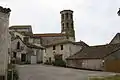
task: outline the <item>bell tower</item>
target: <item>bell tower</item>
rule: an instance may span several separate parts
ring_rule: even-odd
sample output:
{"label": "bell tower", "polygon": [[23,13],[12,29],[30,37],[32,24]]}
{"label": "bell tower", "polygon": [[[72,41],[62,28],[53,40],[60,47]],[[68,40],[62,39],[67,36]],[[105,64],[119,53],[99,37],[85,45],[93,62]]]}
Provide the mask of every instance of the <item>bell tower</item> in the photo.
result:
{"label": "bell tower", "polygon": [[75,35],[74,26],[73,15],[73,11],[71,10],[64,10],[60,12],[61,16],[61,33],[67,34],[66,35],[67,39],[72,40],[70,41],[75,41]]}

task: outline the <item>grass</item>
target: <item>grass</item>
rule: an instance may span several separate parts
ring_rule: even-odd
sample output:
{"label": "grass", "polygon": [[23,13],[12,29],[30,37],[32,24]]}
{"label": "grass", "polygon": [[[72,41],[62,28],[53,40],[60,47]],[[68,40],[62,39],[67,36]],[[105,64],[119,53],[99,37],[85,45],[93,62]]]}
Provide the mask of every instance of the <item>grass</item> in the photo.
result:
{"label": "grass", "polygon": [[92,77],[88,79],[90,80],[120,80],[120,75],[115,75],[115,76],[103,77]]}

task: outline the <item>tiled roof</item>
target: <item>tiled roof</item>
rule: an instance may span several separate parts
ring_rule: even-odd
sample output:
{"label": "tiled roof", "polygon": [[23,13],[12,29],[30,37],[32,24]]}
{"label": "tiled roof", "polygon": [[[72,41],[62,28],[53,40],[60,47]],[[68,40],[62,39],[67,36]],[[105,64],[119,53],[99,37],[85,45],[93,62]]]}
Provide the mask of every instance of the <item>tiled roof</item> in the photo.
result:
{"label": "tiled roof", "polygon": [[111,54],[120,49],[120,43],[116,44],[110,44],[104,45],[94,46],[86,47],[81,50],[75,54],[73,55],[66,59],[97,59],[95,58],[99,59],[103,58]]}
{"label": "tiled roof", "polygon": [[[119,43],[120,43],[120,33],[117,33],[114,37],[110,42],[110,44]],[[115,40],[115,41],[114,42],[114,40]],[[116,40],[117,40],[117,41],[116,42]]]}
{"label": "tiled roof", "polygon": [[19,39],[28,47],[30,48],[43,49],[46,47],[40,46],[39,46],[29,43],[27,43],[22,40],[21,39],[18,35],[17,38],[16,36],[14,40]]}
{"label": "tiled roof", "polygon": [[16,25],[9,27],[9,29],[13,29],[18,28],[16,29],[21,29],[24,28],[22,29],[30,28],[32,26],[30,25]]}
{"label": "tiled roof", "polygon": [[80,45],[84,47],[88,47],[89,45],[82,41],[78,41],[80,42],[75,42],[75,43]]}
{"label": "tiled roof", "polygon": [[28,36],[32,36],[34,34],[31,32],[27,32],[21,31],[23,32],[15,31],[16,32],[22,34],[20,35]]}
{"label": "tiled roof", "polygon": [[76,45],[80,45],[84,47],[88,47],[88,45],[82,41],[78,43],[79,42],[74,42],[67,39],[62,39],[64,40],[57,40],[49,44],[48,44],[44,46],[49,47],[55,45],[63,44],[70,43]]}
{"label": "tiled roof", "polygon": [[46,33],[44,34],[34,34],[34,36],[47,37],[52,37],[61,36],[65,36],[65,34],[59,33]]}
{"label": "tiled roof", "polygon": [[40,49],[44,49],[44,47],[43,46],[39,46],[29,43],[25,43],[26,46],[30,48],[35,48]]}

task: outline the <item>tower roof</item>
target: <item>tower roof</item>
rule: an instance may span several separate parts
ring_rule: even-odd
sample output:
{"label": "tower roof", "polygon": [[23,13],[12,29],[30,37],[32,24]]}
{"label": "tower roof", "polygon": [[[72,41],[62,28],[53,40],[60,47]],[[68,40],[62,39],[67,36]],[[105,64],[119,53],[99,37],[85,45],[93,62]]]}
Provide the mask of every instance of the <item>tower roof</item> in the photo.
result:
{"label": "tower roof", "polygon": [[72,12],[73,14],[73,11],[71,10],[64,10],[60,11],[60,14],[64,12]]}

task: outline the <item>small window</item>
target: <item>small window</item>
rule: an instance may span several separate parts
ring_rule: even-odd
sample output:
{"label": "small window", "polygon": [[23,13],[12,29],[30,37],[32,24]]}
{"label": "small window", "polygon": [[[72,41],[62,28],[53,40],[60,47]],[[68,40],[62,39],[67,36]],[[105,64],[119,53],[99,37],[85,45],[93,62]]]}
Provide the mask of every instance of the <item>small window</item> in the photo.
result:
{"label": "small window", "polygon": [[68,19],[68,13],[64,14],[66,15],[66,19]]}
{"label": "small window", "polygon": [[69,28],[69,24],[67,22],[66,24],[67,28]]}
{"label": "small window", "polygon": [[17,49],[20,49],[20,42],[17,42]]}
{"label": "small window", "polygon": [[62,14],[62,19],[64,19],[64,14]]}
{"label": "small window", "polygon": [[16,58],[16,52],[13,52],[13,57]]}
{"label": "small window", "polygon": [[72,14],[70,15],[71,19],[73,19],[73,15]]}
{"label": "small window", "polygon": [[50,64],[52,61],[50,56],[49,59]]}
{"label": "small window", "polygon": [[62,25],[63,31],[64,29],[64,22]]}
{"label": "small window", "polygon": [[57,49],[56,48],[55,44],[53,47],[53,50]]}
{"label": "small window", "polygon": [[61,50],[63,50],[63,45],[61,45]]}
{"label": "small window", "polygon": [[64,23],[63,22],[62,27],[64,27]]}
{"label": "small window", "polygon": [[73,30],[73,23],[71,23],[71,27]]}

